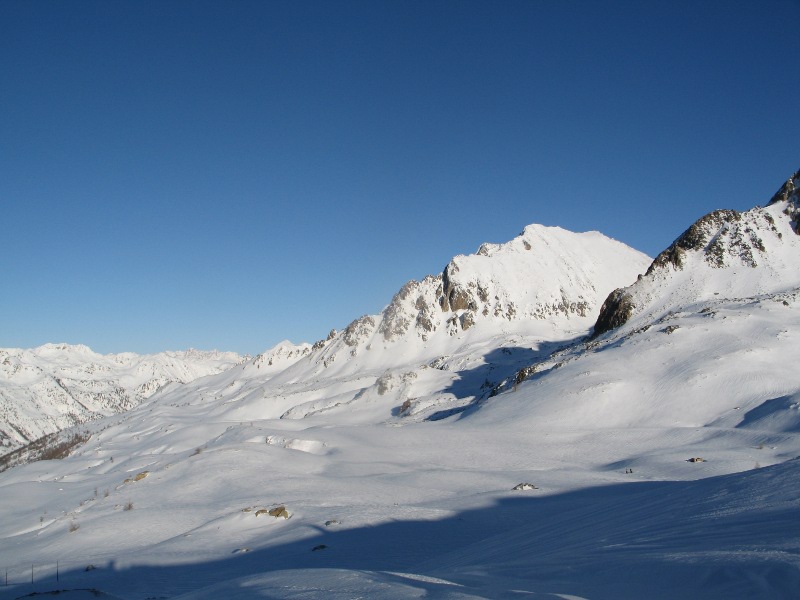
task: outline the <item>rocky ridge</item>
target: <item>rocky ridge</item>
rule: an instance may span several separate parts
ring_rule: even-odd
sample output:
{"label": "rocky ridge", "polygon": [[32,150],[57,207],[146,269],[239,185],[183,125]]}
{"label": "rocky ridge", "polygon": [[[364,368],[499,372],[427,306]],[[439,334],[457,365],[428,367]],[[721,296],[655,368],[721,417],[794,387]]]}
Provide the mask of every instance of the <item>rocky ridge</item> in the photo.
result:
{"label": "rocky ridge", "polygon": [[482,244],[475,254],[455,256],[440,274],[427,276],[420,281],[412,280],[402,286],[385,309],[379,315],[365,315],[355,320],[340,332],[335,331],[314,345],[316,361],[327,367],[346,356],[354,357],[364,352],[401,343],[418,345],[422,348],[447,346],[447,338],[462,336],[477,325],[485,323],[499,324],[526,321],[547,323],[553,326],[580,329],[591,325],[608,290],[617,283],[631,281],[645,269],[650,260],[647,256],[597,232],[575,233],[556,227],[529,225],[519,236],[504,244]]}
{"label": "rocky ridge", "polygon": [[604,302],[594,328],[594,337],[624,325],[634,316],[646,310],[654,320],[673,303],[706,300],[721,295],[730,297],[779,292],[789,285],[800,285],[800,278],[796,274],[795,260],[800,246],[798,217],[800,213],[800,170],[788,179],[765,207],[756,207],[748,211],[718,210],[705,215],[693,224],[653,261],[645,274],[631,286],[614,290]]}
{"label": "rocky ridge", "polygon": [[254,367],[260,371],[263,367],[264,372],[277,373],[304,357],[311,353],[313,346],[307,343],[294,344],[286,339],[272,348],[258,355],[249,362],[248,367]]}

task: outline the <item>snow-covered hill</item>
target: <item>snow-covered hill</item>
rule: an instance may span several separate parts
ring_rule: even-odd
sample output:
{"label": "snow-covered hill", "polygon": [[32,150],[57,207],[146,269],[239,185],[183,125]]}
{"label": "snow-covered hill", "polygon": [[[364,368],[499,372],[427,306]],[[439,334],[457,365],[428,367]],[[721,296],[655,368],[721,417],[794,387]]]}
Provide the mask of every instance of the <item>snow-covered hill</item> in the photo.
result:
{"label": "snow-covered hill", "polygon": [[0,349],[0,455],[44,435],[103,416],[129,410],[167,384],[172,382],[185,383],[206,375],[219,373],[246,359],[235,353],[193,350],[145,355],[131,353],[100,355],[83,345],[48,344],[32,349]]}
{"label": "snow-covered hill", "polygon": [[166,386],[131,411],[84,425],[69,458],[17,466],[0,474],[0,568],[9,565],[10,589],[0,588],[0,599],[53,589],[96,589],[119,598],[539,598],[795,598],[800,584],[800,460],[800,383],[795,374],[800,355],[800,283],[790,263],[796,251],[796,175],[771,205],[742,214],[718,213],[700,220],[627,289],[628,309],[590,338],[602,299],[646,270],[649,259],[597,234],[578,234],[534,226],[507,244],[483,247],[476,255],[454,259],[442,275],[406,284],[382,313],[361,318],[310,348],[285,348],[184,385]]}

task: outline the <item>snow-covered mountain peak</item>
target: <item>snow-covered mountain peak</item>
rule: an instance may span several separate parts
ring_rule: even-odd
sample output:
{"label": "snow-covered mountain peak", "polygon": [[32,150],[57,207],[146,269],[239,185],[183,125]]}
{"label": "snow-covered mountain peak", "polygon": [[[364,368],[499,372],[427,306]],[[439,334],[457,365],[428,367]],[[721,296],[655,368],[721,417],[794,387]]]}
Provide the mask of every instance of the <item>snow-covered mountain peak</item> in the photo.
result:
{"label": "snow-covered mountain peak", "polygon": [[101,356],[92,350],[88,346],[81,344],[53,343],[47,343],[31,349],[30,348],[29,352],[43,357],[47,356],[55,359],[65,360],[71,357],[93,358]]}
{"label": "snow-covered mountain peak", "polygon": [[[476,253],[477,255],[486,256],[492,256],[498,253],[510,253],[530,251],[537,241],[546,246],[548,245],[551,240],[562,232],[571,233],[557,226],[547,226],[539,224],[531,224],[526,226],[520,234],[511,241],[504,243],[485,243],[480,246]],[[465,256],[460,255],[453,260]]]}
{"label": "snow-covered mountain peak", "polygon": [[713,299],[746,297],[783,291],[800,286],[800,276],[796,267],[796,258],[800,249],[800,237],[796,236],[800,201],[797,185],[800,180],[797,172],[783,186],[766,207],[756,207],[748,211],[718,210],[701,217],[654,260],[643,277],[629,287],[617,289],[606,299],[595,327],[595,336],[625,324],[636,314],[646,312],[651,319],[683,305]]}
{"label": "snow-covered mountain peak", "polygon": [[88,346],[81,344],[55,343],[46,343],[32,349],[34,351],[39,353],[54,352],[66,352],[64,351],[83,353],[94,353]]}
{"label": "snow-covered mountain peak", "polygon": [[[403,285],[380,314],[363,316],[353,321],[343,330],[316,344],[310,360],[328,369],[336,363],[337,371],[351,358],[371,352],[370,363],[385,365],[396,363],[401,347],[406,355],[421,361],[452,352],[455,341],[466,335],[473,340],[505,330],[540,328],[548,331],[585,330],[591,325],[605,296],[613,287],[633,281],[651,261],[647,256],[597,232],[575,233],[556,227],[529,225],[520,235],[505,244],[482,244],[475,254],[454,256],[440,275],[429,275],[420,281],[412,280]],[[376,357],[385,349],[391,353],[392,360]],[[361,370],[366,358],[355,362]]]}
{"label": "snow-covered mountain peak", "polygon": [[[529,225],[518,237],[504,244],[483,244],[475,255],[454,257],[442,274],[442,294],[438,302],[443,312],[471,311],[474,315],[467,323],[484,317],[512,319],[516,317],[543,319],[553,317],[586,316],[593,311],[597,288],[604,286],[610,277],[629,278],[641,272],[642,266],[650,260],[640,253],[597,232],[575,233],[556,227]],[[619,267],[627,262],[631,272],[621,273]]]}

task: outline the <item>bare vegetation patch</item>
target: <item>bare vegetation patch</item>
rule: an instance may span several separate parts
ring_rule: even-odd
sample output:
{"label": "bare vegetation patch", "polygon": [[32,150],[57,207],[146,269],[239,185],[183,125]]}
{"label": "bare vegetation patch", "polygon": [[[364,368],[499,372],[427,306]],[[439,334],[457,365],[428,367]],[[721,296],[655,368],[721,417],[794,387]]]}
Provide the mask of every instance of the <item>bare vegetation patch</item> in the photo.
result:
{"label": "bare vegetation patch", "polygon": [[0,472],[19,465],[26,464],[42,460],[59,460],[68,456],[74,448],[87,442],[91,436],[89,432],[81,430],[77,431],[62,431],[46,435],[0,458]]}

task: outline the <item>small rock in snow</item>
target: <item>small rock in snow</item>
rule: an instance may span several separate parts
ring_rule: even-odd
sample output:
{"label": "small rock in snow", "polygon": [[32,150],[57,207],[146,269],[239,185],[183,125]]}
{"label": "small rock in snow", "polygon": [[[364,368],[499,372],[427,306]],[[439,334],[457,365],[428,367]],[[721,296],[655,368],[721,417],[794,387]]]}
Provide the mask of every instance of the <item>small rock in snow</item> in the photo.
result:
{"label": "small rock in snow", "polygon": [[512,488],[513,491],[520,491],[538,489],[536,486],[530,483],[520,483]]}

